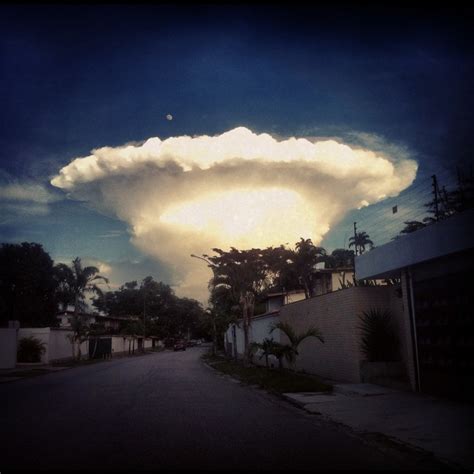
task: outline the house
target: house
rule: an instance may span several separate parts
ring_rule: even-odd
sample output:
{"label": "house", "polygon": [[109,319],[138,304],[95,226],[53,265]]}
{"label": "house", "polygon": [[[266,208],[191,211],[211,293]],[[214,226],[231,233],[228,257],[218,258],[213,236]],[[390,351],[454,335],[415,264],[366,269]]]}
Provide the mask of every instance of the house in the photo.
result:
{"label": "house", "polygon": [[404,336],[408,356],[407,361],[408,372],[413,389],[427,393],[449,396],[458,395],[470,400],[474,400],[474,300],[472,288],[472,276],[474,260],[474,237],[473,233],[474,209],[457,214],[385,244],[355,258],[355,270],[357,279],[376,278],[401,278],[405,329]]}
{"label": "house", "polygon": [[[88,325],[95,324],[103,324],[104,327],[111,332],[118,332],[122,325],[130,321],[135,321],[141,319],[137,316],[111,316],[95,313],[86,313],[82,312],[78,314],[82,320]],[[57,320],[58,318],[60,328],[71,328],[71,321],[74,314],[74,310],[67,309],[57,314]]]}
{"label": "house", "polygon": [[346,285],[354,283],[354,267],[340,267],[338,268],[327,268],[317,269],[313,275],[314,287],[314,296],[325,294],[334,291],[336,291],[342,288]]}

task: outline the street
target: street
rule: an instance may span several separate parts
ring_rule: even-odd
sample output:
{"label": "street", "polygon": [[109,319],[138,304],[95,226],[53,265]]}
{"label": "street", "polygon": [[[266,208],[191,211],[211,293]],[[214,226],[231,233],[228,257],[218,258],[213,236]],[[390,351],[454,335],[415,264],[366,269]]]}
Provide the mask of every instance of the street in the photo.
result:
{"label": "street", "polygon": [[182,352],[167,351],[136,357],[118,358],[113,360],[0,385],[0,402],[1,406],[0,435],[1,445],[0,470],[11,468],[57,469],[245,469],[419,469],[432,467],[406,457],[394,456],[375,449],[340,429],[280,400],[225,378],[203,364],[200,357],[206,348],[194,347]]}

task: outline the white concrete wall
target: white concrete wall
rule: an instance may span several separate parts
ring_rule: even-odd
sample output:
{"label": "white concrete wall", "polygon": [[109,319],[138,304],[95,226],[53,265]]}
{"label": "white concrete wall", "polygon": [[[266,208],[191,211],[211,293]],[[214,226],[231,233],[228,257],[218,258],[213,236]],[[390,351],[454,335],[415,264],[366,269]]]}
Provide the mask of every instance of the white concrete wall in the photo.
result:
{"label": "white concrete wall", "polygon": [[305,295],[304,291],[300,291],[302,292],[288,293],[288,294],[285,299],[285,304],[289,304],[294,302],[303,300],[305,299]]}
{"label": "white concrete wall", "polygon": [[17,329],[13,328],[0,328],[0,369],[15,368],[17,360]]}
{"label": "white concrete wall", "polygon": [[[35,336],[34,337],[45,343],[46,352],[40,358],[42,363],[48,363],[59,360],[69,359],[73,357],[72,345],[67,336],[73,334],[72,330],[45,327],[47,328],[19,328],[18,339],[19,340],[23,337]],[[89,348],[88,341],[86,341],[81,344],[81,350],[82,358],[88,358],[88,352]]]}
{"label": "white concrete wall", "polygon": [[144,345],[145,349],[150,348],[152,348],[152,339],[150,338],[146,338],[145,341]]}
{"label": "white concrete wall", "polygon": [[126,352],[128,353],[129,347],[129,340],[125,338],[122,336],[113,336],[111,337],[112,341],[112,354],[118,354]]}
{"label": "white concrete wall", "polygon": [[[52,328],[50,332],[49,347],[49,362],[56,360],[68,359],[73,357],[72,349],[72,345],[70,341],[67,337],[68,335],[72,335],[74,331],[62,329],[56,329]],[[88,343],[87,341],[81,344],[81,350],[82,356],[88,356]]]}
{"label": "white concrete wall", "polygon": [[[280,330],[275,330],[270,334],[271,326],[279,321],[278,313],[268,315],[260,316],[253,319],[249,332],[249,342],[256,342],[260,343],[267,338],[272,338],[276,342],[280,342]],[[240,327],[236,327],[236,331],[237,349],[238,357],[242,357],[244,353],[244,335],[243,326],[241,322]],[[232,343],[233,342],[232,333],[232,326],[230,326],[226,332],[227,340]],[[254,358],[254,362],[261,364],[265,364],[265,359],[258,360],[258,355]]]}

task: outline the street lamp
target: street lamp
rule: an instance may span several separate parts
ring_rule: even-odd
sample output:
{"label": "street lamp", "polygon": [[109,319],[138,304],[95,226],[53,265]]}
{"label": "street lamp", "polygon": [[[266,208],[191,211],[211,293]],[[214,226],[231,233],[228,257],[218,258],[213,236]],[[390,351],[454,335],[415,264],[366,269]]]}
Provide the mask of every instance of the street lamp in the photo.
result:
{"label": "street lamp", "polygon": [[[215,315],[212,309],[209,313],[211,317],[212,324],[213,340],[213,346],[212,351],[213,355],[216,355],[217,349],[217,331],[216,326]],[[190,256],[204,261],[211,267],[214,275],[215,275],[215,265],[207,259],[193,254],[190,255]]]}

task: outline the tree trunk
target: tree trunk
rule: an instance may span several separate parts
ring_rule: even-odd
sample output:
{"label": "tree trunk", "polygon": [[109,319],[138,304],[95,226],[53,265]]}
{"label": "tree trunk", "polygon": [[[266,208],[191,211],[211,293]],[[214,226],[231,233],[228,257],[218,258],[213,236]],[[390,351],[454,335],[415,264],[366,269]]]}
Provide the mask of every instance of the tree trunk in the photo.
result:
{"label": "tree trunk", "polygon": [[215,314],[213,314],[212,319],[213,340],[213,345],[212,354],[215,355],[216,355],[217,351],[217,332],[216,327]]}
{"label": "tree trunk", "polygon": [[249,345],[249,332],[251,325],[251,321],[253,314],[254,300],[254,296],[252,292],[247,292],[241,296],[240,301],[242,305],[243,313],[244,344],[244,352],[243,357],[244,365],[249,365],[249,351],[248,353]]}
{"label": "tree trunk", "polygon": [[78,351],[77,352],[77,360],[80,361],[82,357],[81,346],[81,342],[79,339],[77,342]]}

